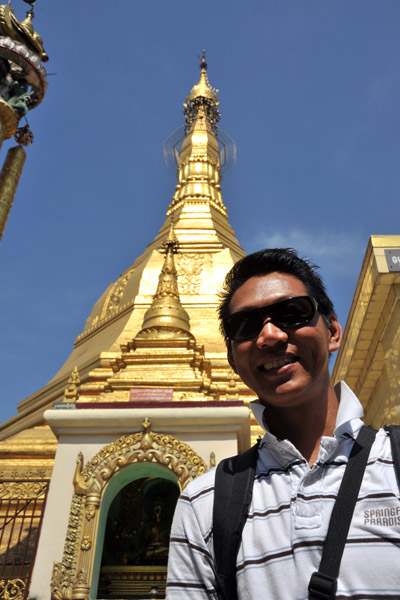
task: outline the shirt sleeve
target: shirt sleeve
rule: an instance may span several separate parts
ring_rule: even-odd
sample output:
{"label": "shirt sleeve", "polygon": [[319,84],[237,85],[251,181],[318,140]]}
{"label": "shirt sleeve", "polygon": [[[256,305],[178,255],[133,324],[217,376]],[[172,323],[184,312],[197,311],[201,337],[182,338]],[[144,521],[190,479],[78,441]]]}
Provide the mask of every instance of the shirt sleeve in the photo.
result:
{"label": "shirt sleeve", "polygon": [[171,530],[171,535],[169,552],[166,600],[218,600],[217,586],[213,558],[211,548],[211,519],[205,518],[209,512],[206,507],[210,500],[199,495],[193,501],[185,492],[178,501]]}

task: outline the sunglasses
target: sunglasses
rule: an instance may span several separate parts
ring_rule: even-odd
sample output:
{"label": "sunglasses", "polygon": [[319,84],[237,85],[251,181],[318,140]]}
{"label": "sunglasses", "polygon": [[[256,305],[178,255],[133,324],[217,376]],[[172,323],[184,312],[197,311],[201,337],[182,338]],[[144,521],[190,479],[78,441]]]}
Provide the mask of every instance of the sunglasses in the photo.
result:
{"label": "sunglasses", "polygon": [[318,308],[317,300],[310,296],[297,296],[295,297],[287,298],[262,307],[245,309],[229,315],[223,319],[223,329],[226,337],[233,341],[240,341],[257,336],[261,331],[266,319],[270,319],[273,324],[282,329],[304,326],[312,320]]}

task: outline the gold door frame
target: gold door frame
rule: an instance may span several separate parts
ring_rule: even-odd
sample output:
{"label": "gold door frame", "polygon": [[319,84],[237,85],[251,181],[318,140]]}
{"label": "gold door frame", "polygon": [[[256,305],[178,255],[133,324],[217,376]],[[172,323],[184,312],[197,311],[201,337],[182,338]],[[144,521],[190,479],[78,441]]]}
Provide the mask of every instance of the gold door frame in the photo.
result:
{"label": "gold door frame", "polygon": [[172,436],[151,431],[150,421],[146,418],[143,423],[144,431],[127,436],[122,436],[114,442],[105,446],[83,467],[83,455],[79,452],[74,479],[74,489],[62,562],[54,562],[51,585],[51,600],[87,600],[89,597],[101,501],[106,486],[111,477],[122,469],[132,464],[145,462],[161,464],[174,472],[182,489],[192,480],[207,470],[205,462],[190,446]]}

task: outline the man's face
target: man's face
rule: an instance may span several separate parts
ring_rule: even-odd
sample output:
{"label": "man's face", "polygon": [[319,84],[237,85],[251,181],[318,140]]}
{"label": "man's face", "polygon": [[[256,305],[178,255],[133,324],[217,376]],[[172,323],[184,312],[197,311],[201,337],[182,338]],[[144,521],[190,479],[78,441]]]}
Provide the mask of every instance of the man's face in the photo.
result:
{"label": "man's face", "polygon": [[[304,326],[281,329],[268,319],[264,323],[262,330],[255,337],[241,341],[229,341],[228,360],[235,372],[240,375],[245,384],[256,393],[263,404],[284,408],[292,407],[314,399],[325,392],[330,388],[330,376],[328,367],[329,353],[339,349],[342,336],[341,327],[334,315],[329,316],[329,329],[318,312],[312,320]],[[276,272],[269,274],[250,278],[234,293],[229,306],[229,315],[244,309],[261,307],[289,297],[310,295],[302,281],[292,275]]]}

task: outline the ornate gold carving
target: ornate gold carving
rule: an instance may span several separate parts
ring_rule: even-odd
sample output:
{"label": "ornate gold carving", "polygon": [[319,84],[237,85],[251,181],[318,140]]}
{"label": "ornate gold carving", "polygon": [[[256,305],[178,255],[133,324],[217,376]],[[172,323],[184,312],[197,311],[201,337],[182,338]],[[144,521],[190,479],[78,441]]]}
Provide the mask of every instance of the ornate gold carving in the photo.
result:
{"label": "ornate gold carving", "polygon": [[120,303],[126,286],[130,278],[134,271],[133,267],[125,273],[121,275],[119,279],[115,283],[112,289],[107,302],[105,315],[101,315],[104,316],[109,317],[115,313],[119,308]]}
{"label": "ornate gold carving", "polygon": [[76,467],[73,479],[73,483],[74,489],[77,494],[86,494],[87,489],[84,480],[82,476],[83,460],[83,456],[82,452],[79,452],[77,458],[76,463]]}
{"label": "ornate gold carving", "polygon": [[131,298],[121,306],[121,301],[123,297],[126,286],[135,270],[135,266],[131,268],[121,275],[115,283],[109,286],[109,290],[101,310],[101,314],[96,314],[90,321],[90,316],[87,321],[83,332],[76,337],[75,344],[80,343],[98,327],[103,325],[107,320],[112,318],[116,314],[129,306],[133,299]]}
{"label": "ornate gold carving", "polygon": [[64,393],[63,402],[76,402],[79,396],[79,390],[80,378],[78,370],[76,366],[75,366],[68,380],[68,386],[65,388]]}
{"label": "ornate gold carving", "polygon": [[50,586],[52,600],[72,600],[72,586],[78,563],[79,549],[79,542],[81,535],[83,514],[84,497],[75,493],[73,496],[71,507],[62,563],[54,562],[52,577]]}
{"label": "ornate gold carving", "polygon": [[84,498],[75,494],[74,494],[71,507],[66,540],[64,551],[64,561],[66,565],[70,567],[75,564],[77,564],[77,561],[79,550],[77,541],[81,533],[82,527],[82,517]]}
{"label": "ornate gold carving", "polygon": [[66,566],[64,563],[54,562],[53,569],[52,577],[50,587],[52,600],[71,600],[72,596],[72,577],[73,571]]}
{"label": "ornate gold carving", "polygon": [[17,498],[23,499],[34,498],[39,498],[44,493],[48,486],[48,482],[26,481],[18,481],[12,482],[2,481],[0,484],[0,499]]}
{"label": "ornate gold carving", "polygon": [[87,551],[91,548],[92,544],[90,539],[88,535],[85,535],[82,540],[81,544],[81,548],[83,551]]}
{"label": "ornate gold carving", "polygon": [[15,17],[13,9],[8,5],[2,5],[0,8],[0,35],[8,37],[27,46],[33,53],[39,56],[41,60],[45,62],[48,61],[48,57],[43,47],[43,41],[40,35],[34,31],[32,21],[33,13],[33,9],[29,11],[26,18],[21,22]]}
{"label": "ornate gold carving", "polygon": [[85,600],[88,598],[90,586],[88,584],[88,580],[86,572],[84,569],[80,569],[76,577],[72,590],[72,596],[73,600]]}
{"label": "ornate gold carving", "polygon": [[120,437],[117,441],[102,448],[86,465],[82,472],[83,479],[86,485],[92,490],[101,491],[112,475],[124,467],[137,462],[156,462],[163,464],[176,473],[183,489],[188,482],[207,470],[205,463],[187,444],[178,440],[172,436],[151,431],[144,425],[145,433],[139,433]]}
{"label": "ornate gold carving", "polygon": [[198,294],[202,281],[202,274],[204,266],[204,258],[202,255],[185,253],[180,255],[177,262],[178,282],[180,293],[184,295]]}
{"label": "ornate gold carving", "polygon": [[85,513],[86,520],[89,521],[93,519],[96,513],[97,507],[96,505],[92,504],[86,504]]}
{"label": "ornate gold carving", "polygon": [[7,469],[0,471],[0,479],[23,479],[27,480],[32,479],[47,479],[52,472],[47,473],[43,470],[37,471],[18,471],[20,470],[14,471],[10,471]]}
{"label": "ornate gold carving", "polygon": [[2,579],[0,582],[0,600],[23,600],[26,586],[25,582],[20,579]]}
{"label": "ornate gold carving", "polygon": [[215,452],[212,451],[210,454],[210,459],[209,461],[210,469],[216,466],[216,459]]}
{"label": "ornate gold carving", "polygon": [[148,449],[152,447],[152,439],[150,434],[151,428],[151,424],[150,420],[146,417],[144,421],[142,422],[143,430],[143,434],[142,441],[141,445],[143,449]]}
{"label": "ornate gold carving", "polygon": [[82,568],[77,575],[75,582],[80,585],[86,585],[87,583],[87,577],[85,572]]}
{"label": "ornate gold carving", "polygon": [[114,442],[104,447],[83,467],[83,456],[79,452],[74,480],[75,492],[73,497],[62,563],[54,563],[51,585],[51,600],[85,600],[89,595],[88,576],[93,560],[94,548],[92,542],[96,534],[101,496],[107,483],[113,475],[128,465],[146,462],[162,464],[174,472],[183,488],[193,479],[207,470],[206,464],[189,446],[172,436],[151,431],[151,422],[146,418],[143,422],[143,432],[121,437]]}

